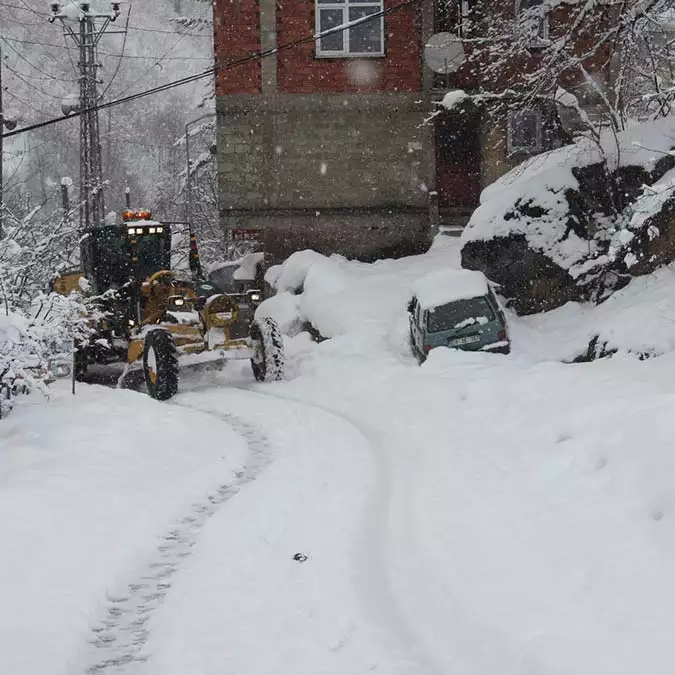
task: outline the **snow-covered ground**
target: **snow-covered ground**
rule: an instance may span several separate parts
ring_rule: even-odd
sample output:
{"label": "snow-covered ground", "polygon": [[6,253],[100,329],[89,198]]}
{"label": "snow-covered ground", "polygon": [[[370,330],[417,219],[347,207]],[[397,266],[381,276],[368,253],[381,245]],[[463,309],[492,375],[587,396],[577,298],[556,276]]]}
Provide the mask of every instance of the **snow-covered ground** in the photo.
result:
{"label": "snow-covered ground", "polygon": [[[75,399],[62,393],[49,403],[21,404],[0,428],[0,536],[4,546],[0,571],[0,672],[24,675],[100,672],[163,675],[228,672],[256,675],[369,673],[544,675],[671,675],[675,670],[675,460],[672,455],[675,355],[675,275],[668,269],[636,281],[597,309],[570,305],[545,315],[520,319],[511,315],[512,357],[435,350],[420,368],[407,349],[405,308],[415,281],[426,273],[458,265],[457,240],[442,238],[426,256],[366,265],[305,253],[271,275],[280,288],[304,292],[281,294],[261,310],[279,314],[296,331],[307,320],[328,340],[315,344],[302,332],[288,339],[288,381],[256,386],[246,369],[184,377],[183,392],[170,404],[158,404],[139,394],[83,386]],[[590,364],[563,364],[583,351],[596,333],[619,354]],[[627,352],[652,352],[660,355],[642,362]]]}
{"label": "snow-covered ground", "polygon": [[165,406],[137,393],[84,386],[74,400],[64,389],[49,404],[18,405],[0,428],[0,598],[0,672],[15,675],[77,672],[93,629],[103,621],[108,600],[125,595],[127,578],[154,554],[158,537],[188,511],[194,500],[233,480],[235,471],[245,463],[245,444],[227,423],[204,413]]}

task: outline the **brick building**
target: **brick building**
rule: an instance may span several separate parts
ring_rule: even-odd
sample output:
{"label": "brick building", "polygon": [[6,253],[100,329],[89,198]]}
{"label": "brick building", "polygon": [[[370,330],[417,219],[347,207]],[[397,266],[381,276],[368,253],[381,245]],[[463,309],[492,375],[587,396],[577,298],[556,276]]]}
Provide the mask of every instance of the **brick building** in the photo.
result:
{"label": "brick building", "polygon": [[[429,36],[440,31],[480,34],[482,23],[493,14],[515,16],[525,7],[541,5],[545,0],[416,0],[396,10],[402,0],[214,0],[214,37],[217,77],[219,204],[222,227],[263,229],[266,249],[277,259],[303,247],[367,259],[425,250],[431,239],[429,192],[438,191],[441,216],[449,223],[463,224],[477,203],[481,189],[527,155],[541,151],[554,141],[539,111],[523,111],[519,117],[489,123],[483,114],[441,114],[431,123],[424,123],[447,89],[476,89],[480,75],[474,64],[449,76],[439,76],[424,64],[423,49]],[[372,14],[377,18],[287,49],[285,45]],[[278,53],[231,69],[221,67],[258,51],[278,48]],[[556,0],[555,21],[565,21],[565,0]]]}

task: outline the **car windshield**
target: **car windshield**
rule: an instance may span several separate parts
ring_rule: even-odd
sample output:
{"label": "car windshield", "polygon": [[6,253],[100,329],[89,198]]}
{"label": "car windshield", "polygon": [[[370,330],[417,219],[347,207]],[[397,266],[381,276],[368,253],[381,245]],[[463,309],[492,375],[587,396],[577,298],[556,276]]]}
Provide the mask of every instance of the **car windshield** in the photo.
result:
{"label": "car windshield", "polygon": [[448,330],[464,328],[476,324],[483,324],[494,319],[494,313],[486,297],[479,297],[470,299],[457,301],[434,308],[428,312],[427,328],[430,333]]}

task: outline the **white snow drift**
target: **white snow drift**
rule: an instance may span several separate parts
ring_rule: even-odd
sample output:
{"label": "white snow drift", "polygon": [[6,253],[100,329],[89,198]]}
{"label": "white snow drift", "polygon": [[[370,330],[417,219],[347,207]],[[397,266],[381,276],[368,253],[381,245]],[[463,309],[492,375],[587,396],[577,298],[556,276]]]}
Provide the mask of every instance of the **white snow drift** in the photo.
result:
{"label": "white snow drift", "polygon": [[[246,461],[243,443],[222,420],[233,414],[258,436],[248,453],[264,457],[264,467],[215,511],[172,576],[164,599],[145,621],[139,661],[106,670],[134,675],[234,672],[259,675],[356,673],[499,675],[671,675],[675,670],[675,461],[672,454],[675,352],[675,276],[669,268],[635,281],[597,308],[569,305],[543,316],[511,319],[512,357],[436,349],[421,368],[408,352],[406,306],[419,277],[458,267],[458,241],[442,238],[428,255],[367,265],[309,252],[293,257],[268,277],[287,295],[259,311],[283,310],[297,331],[308,320],[327,340],[315,344],[304,331],[288,339],[291,381],[257,386],[243,370],[183,382],[183,392],[173,404],[158,404],[134,393],[83,388],[78,396],[18,409],[0,428],[0,594],[0,671],[19,675],[82,672],[89,663],[91,631],[118,592],[147,568],[148,554],[168,527]],[[600,333],[620,352],[612,358],[575,366],[560,362],[584,348],[589,336]],[[648,350],[662,355],[641,362],[626,352]]]}

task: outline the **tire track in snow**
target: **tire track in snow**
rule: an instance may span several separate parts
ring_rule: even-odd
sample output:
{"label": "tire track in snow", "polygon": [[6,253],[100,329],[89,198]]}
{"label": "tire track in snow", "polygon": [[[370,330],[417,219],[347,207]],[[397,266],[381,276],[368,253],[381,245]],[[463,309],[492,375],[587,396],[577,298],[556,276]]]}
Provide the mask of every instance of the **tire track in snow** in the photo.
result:
{"label": "tire track in snow", "polygon": [[[358,564],[354,572],[354,582],[360,590],[362,600],[377,623],[389,633],[392,642],[400,646],[408,653],[411,672],[429,675],[442,675],[443,670],[434,657],[421,642],[404,610],[392,584],[391,575],[392,561],[388,560],[390,539],[389,524],[395,502],[394,489],[394,470],[389,448],[384,446],[376,428],[358,417],[341,410],[339,405],[334,408],[316,401],[310,402],[299,396],[253,390],[249,387],[235,385],[233,387],[260,397],[286,404],[295,404],[338,420],[344,425],[352,428],[361,438],[370,451],[374,464],[374,479],[369,496],[360,534],[360,549],[366,553],[359,557]],[[193,391],[206,391],[212,387],[205,386]]]}
{"label": "tire track in snow", "polygon": [[124,591],[108,598],[109,604],[104,618],[92,628],[91,642],[94,653],[89,666],[84,669],[85,675],[99,675],[130,672],[134,666],[145,662],[148,657],[141,652],[149,637],[148,622],[170,590],[173,578],[180,570],[185,559],[191,555],[192,549],[204,527],[221,506],[237,494],[243,486],[254,480],[271,460],[270,445],[266,436],[258,427],[236,416],[225,414],[210,413],[224,421],[246,440],[249,448],[249,458],[244,468],[235,474],[235,480],[220,486],[200,501],[193,504],[188,512],[162,535],[149,563]]}

